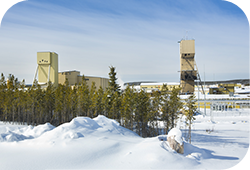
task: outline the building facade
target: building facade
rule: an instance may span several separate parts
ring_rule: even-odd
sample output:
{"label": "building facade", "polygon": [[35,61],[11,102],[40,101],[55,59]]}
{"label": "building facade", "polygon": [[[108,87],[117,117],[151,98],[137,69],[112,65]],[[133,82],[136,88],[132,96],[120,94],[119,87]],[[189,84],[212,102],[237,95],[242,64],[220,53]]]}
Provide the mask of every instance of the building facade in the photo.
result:
{"label": "building facade", "polygon": [[[83,76],[81,74],[80,76],[80,71],[72,70],[74,71],[69,71],[59,72],[58,75],[59,80],[59,84],[64,84],[66,80],[67,78],[70,86],[74,86],[80,84],[82,80]],[[84,76],[88,86],[91,87],[93,82],[94,82],[97,89],[100,87],[101,87],[105,90],[108,86],[109,79],[107,78],[98,77],[92,76]]]}
{"label": "building facade", "polygon": [[197,72],[194,67],[195,63],[194,59],[195,53],[195,40],[181,40],[180,43],[180,83],[181,89],[182,87],[181,93],[192,94],[194,91],[194,87],[195,83],[194,80],[197,80]]}
{"label": "building facade", "polygon": [[54,52],[37,52],[37,67],[34,80],[35,80],[38,75],[38,83],[42,85],[48,85],[48,82],[51,81],[54,86],[57,87],[58,85],[58,54]]}

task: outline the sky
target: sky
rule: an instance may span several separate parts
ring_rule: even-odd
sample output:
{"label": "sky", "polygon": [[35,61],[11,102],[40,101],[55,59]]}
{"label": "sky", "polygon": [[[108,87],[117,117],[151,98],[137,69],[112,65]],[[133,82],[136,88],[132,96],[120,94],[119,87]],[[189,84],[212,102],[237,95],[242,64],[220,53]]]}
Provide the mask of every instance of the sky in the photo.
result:
{"label": "sky", "polygon": [[46,51],[56,52],[59,56],[59,71],[76,70],[87,76],[93,76],[108,77],[110,65],[116,67],[117,75],[121,82],[146,81],[169,82],[179,82],[180,76],[180,54],[178,41],[182,39],[195,39],[195,48],[196,52],[195,59],[202,80],[220,80],[243,79],[249,78],[249,22],[243,11],[237,6],[231,2],[218,0],[125,0],[34,0],[27,0],[14,5],[7,11],[2,19],[0,30],[0,72],[6,76],[12,74],[20,80],[25,79],[27,84],[32,84],[37,65],[36,57],[37,52]]}

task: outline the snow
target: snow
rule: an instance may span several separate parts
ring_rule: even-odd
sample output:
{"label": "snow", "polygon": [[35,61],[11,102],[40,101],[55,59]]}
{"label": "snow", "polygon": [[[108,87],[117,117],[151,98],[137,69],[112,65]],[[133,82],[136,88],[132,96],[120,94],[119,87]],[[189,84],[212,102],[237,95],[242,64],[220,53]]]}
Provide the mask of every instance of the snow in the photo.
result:
{"label": "snow", "polygon": [[[242,161],[247,152],[249,145],[249,110],[237,110],[229,112],[230,114],[221,113],[214,114],[212,121],[210,116],[197,116],[192,126],[192,143],[190,144],[180,137],[186,135],[184,117],[179,120],[178,125],[181,131],[175,128],[170,131],[168,135],[174,134],[178,141],[184,143],[184,154],[178,154],[169,147],[167,141],[158,139],[165,139],[166,135],[149,138],[142,138],[133,132],[120,126],[118,122],[100,115],[95,118],[91,119],[87,117],[77,117],[68,123],[55,127],[48,123],[38,126],[14,125],[7,123],[0,122],[0,169],[39,169],[131,169],[224,169],[233,167]],[[236,114],[239,111],[245,114]],[[235,114],[230,113],[235,111]]]}
{"label": "snow", "polygon": [[174,137],[177,143],[178,142],[181,146],[183,143],[182,136],[182,132],[177,128],[173,128],[169,131],[168,136],[174,136]]}

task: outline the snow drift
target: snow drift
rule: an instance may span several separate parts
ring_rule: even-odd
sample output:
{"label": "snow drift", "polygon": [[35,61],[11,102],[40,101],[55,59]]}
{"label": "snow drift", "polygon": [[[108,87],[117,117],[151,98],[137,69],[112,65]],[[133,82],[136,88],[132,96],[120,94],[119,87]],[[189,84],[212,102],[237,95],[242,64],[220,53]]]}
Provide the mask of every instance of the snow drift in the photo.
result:
{"label": "snow drift", "polygon": [[139,137],[137,134],[125,128],[121,127],[117,121],[113,120],[101,115],[100,115],[93,119],[86,117],[77,117],[73,119],[69,123],[65,123],[57,127],[52,126],[49,122],[42,125],[34,126],[36,127],[30,126],[16,129],[12,131],[7,128],[5,133],[0,134],[0,142],[17,142],[29,139],[34,139],[44,142],[58,141],[62,141],[70,139],[75,139],[82,138],[85,136],[95,136],[99,137],[106,136],[111,136],[115,135],[122,136]]}
{"label": "snow drift", "polygon": [[[198,117],[194,124],[195,128],[192,132],[192,144],[187,143],[181,136],[181,132],[176,129],[172,129],[168,134],[150,138],[142,138],[135,133],[121,126],[115,120],[109,119],[104,116],[99,115],[98,117],[92,119],[87,117],[76,117],[69,122],[56,127],[48,123],[37,126],[12,125],[0,123],[0,165],[1,169],[91,169],[95,168],[100,169],[195,169],[217,168],[222,169],[229,168],[237,164],[244,156],[248,147],[249,131],[247,131],[249,124],[248,117],[217,118],[214,124],[205,117]],[[184,145],[184,154],[179,154],[170,148],[166,140],[167,136],[171,134],[175,136],[175,140]],[[208,134],[205,130],[212,127],[216,130]],[[237,123],[232,124],[232,120]]]}

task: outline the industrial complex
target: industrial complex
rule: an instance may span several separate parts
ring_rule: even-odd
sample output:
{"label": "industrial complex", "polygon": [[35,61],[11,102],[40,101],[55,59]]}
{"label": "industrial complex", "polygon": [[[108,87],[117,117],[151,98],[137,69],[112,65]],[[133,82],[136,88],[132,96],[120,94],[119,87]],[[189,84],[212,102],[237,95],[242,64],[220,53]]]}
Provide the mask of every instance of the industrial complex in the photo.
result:
{"label": "industrial complex", "polygon": [[[57,87],[59,83],[60,84],[64,84],[67,78],[70,86],[78,85],[82,80],[83,75],[80,75],[80,71],[75,71],[77,70],[70,71],[58,72],[58,54],[54,52],[37,52],[37,67],[33,83],[37,78],[38,83],[43,87],[47,87],[49,81],[52,82],[53,86]],[[110,81],[106,78],[90,76],[84,76],[88,86],[91,87],[93,81],[95,84],[97,88],[101,87],[105,90],[107,86],[108,88],[108,81]]]}
{"label": "industrial complex", "polygon": [[[148,93],[151,93],[155,91],[161,91],[163,84],[166,84],[170,91],[174,88],[181,87],[181,98],[184,99],[190,94],[195,94],[198,99],[197,104],[199,108],[224,108],[224,109],[232,107],[250,107],[249,102],[250,92],[249,79],[243,79],[223,81],[201,81],[199,73],[198,68],[195,61],[195,40],[179,40],[180,48],[180,82],[133,82],[125,83],[124,86],[130,86],[138,90],[143,90]],[[37,68],[35,74],[34,81],[37,80],[39,84],[43,87],[47,87],[49,80],[56,87],[60,84],[64,84],[67,79],[70,86],[74,86],[80,84],[83,78],[83,75],[80,75],[80,71],[75,70],[59,72],[58,69],[58,54],[54,52],[37,52]],[[105,90],[108,86],[109,82],[108,78],[97,77],[91,76],[84,76],[86,81],[88,86],[91,87],[92,83],[94,82],[97,88],[101,87]]]}

